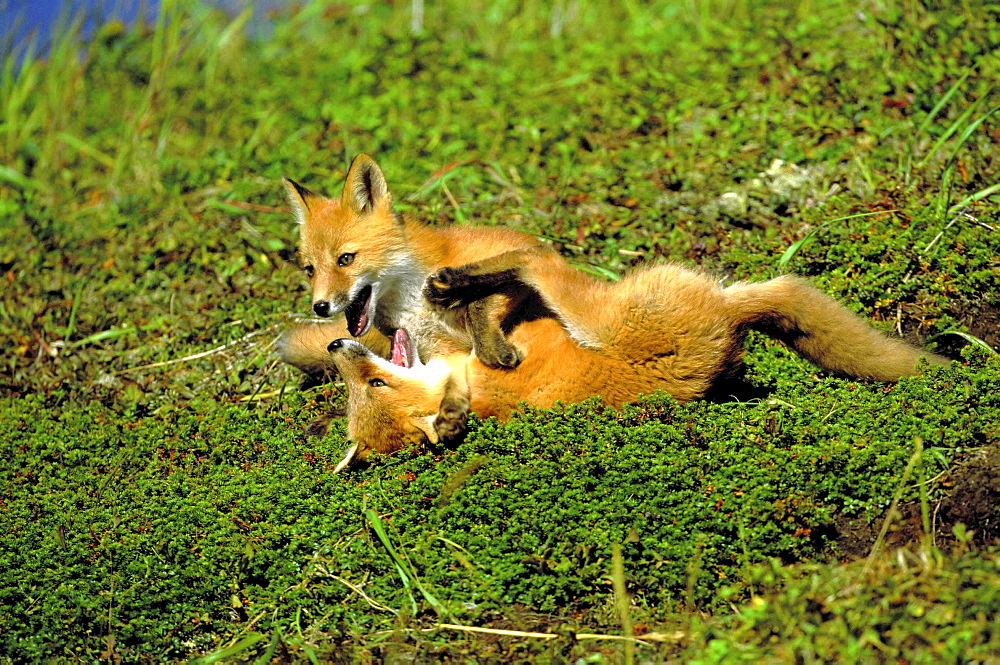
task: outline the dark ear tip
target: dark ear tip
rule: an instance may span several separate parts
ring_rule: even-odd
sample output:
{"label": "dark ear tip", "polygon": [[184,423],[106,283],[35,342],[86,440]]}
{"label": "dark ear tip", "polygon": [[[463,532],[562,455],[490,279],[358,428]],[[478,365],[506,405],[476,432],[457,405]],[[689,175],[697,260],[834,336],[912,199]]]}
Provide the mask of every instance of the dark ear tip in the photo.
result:
{"label": "dark ear tip", "polygon": [[292,189],[304,200],[310,197],[316,196],[316,194],[291,178],[283,177],[282,181],[286,188]]}
{"label": "dark ear tip", "polygon": [[354,171],[355,170],[364,173],[376,173],[381,174],[381,169],[376,161],[369,155],[365,153],[358,153],[352,162],[350,170]]}

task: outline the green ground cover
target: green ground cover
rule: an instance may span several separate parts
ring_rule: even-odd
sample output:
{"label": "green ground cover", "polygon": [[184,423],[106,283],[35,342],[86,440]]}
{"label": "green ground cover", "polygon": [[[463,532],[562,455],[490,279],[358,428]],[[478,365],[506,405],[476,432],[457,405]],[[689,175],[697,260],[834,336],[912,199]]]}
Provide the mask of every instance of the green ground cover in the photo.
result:
{"label": "green ground cover", "polygon": [[[5,350],[0,368],[0,654],[20,661],[59,658],[127,660],[489,660],[759,662],[763,660],[960,662],[1000,658],[1000,358],[999,124],[1000,9],[991,4],[841,3],[660,2],[601,7],[560,0],[535,6],[490,2],[428,3],[423,32],[410,33],[410,4],[307,4],[277,16],[266,36],[247,38],[248,13],[234,19],[197,5],[171,3],[149,30],[108,25],[82,49],[70,35],[44,60],[5,63],[0,78],[0,342]],[[307,388],[274,357],[274,341],[294,313],[308,310],[308,284],[281,256],[297,242],[278,179],[290,175],[315,190],[337,193],[351,156],[363,150],[377,157],[403,210],[433,223],[502,225],[539,233],[581,267],[611,277],[642,261],[674,259],[731,279],[765,279],[784,272],[800,273],[880,326],[954,357],[957,362],[892,386],[832,378],[764,337],[750,339],[746,396],[682,405],[655,395],[619,413],[588,404],[528,413],[506,426],[480,421],[457,451],[405,452],[344,475],[331,474],[346,444],[340,420],[322,440],[303,434],[312,418],[345,402],[337,384]],[[554,638],[464,632],[453,625],[548,633]],[[631,633],[642,642],[587,638]]]}

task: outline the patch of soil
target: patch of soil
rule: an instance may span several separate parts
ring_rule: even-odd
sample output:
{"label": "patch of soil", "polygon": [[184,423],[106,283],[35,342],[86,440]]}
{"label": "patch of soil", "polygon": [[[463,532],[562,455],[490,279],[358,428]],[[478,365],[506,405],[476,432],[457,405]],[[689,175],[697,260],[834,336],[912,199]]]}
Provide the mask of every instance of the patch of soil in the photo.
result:
{"label": "patch of soil", "polygon": [[[958,301],[953,307],[949,307],[949,314],[954,317],[959,324],[967,328],[970,334],[983,340],[994,349],[1000,349],[1000,305],[986,302],[980,302]],[[940,349],[947,355],[951,357],[958,357],[958,351],[969,343],[955,335],[947,335],[936,340]]]}
{"label": "patch of soil", "polygon": [[961,523],[974,532],[975,540],[981,542],[991,542],[1000,538],[1000,444],[995,444],[980,449],[974,453],[971,459],[957,469],[952,475],[953,486],[947,497],[942,501],[938,517],[938,521],[946,533],[950,533],[954,524]]}
{"label": "patch of soil", "polygon": [[[838,548],[847,560],[860,559],[869,555],[886,516],[883,515],[871,522],[867,516],[852,518],[841,516],[836,522]],[[884,546],[890,548],[901,547],[914,542],[920,542],[923,537],[922,521],[919,504],[904,504],[897,507],[900,516],[893,520],[886,534]]]}
{"label": "patch of soil", "polygon": [[[950,488],[936,509],[935,524],[938,542],[950,540],[953,526],[961,522],[973,534],[974,543],[987,544],[1000,540],[1000,444],[992,444],[976,451],[949,475]],[[842,516],[837,521],[837,546],[847,559],[860,558],[868,555],[878,535],[884,516],[871,521],[867,516],[851,518]],[[899,516],[894,520],[887,532],[885,546],[898,547],[921,540],[924,536],[919,503],[898,505]]]}

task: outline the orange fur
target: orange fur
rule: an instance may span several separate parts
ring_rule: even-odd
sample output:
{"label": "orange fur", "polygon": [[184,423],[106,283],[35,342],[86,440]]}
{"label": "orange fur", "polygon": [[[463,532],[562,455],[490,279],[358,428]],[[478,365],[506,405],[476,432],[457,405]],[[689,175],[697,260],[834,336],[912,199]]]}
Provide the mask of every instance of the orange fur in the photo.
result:
{"label": "orange fur", "polygon": [[[390,451],[403,445],[399,432],[421,433],[409,440],[435,440],[428,431],[426,405],[442,401],[448,381],[462,385],[473,413],[508,420],[520,401],[543,407],[597,396],[614,408],[661,389],[681,401],[695,400],[739,369],[746,332],[754,328],[776,336],[824,368],[852,376],[891,381],[917,372],[921,358],[938,365],[947,360],[879,333],[854,314],[801,279],[785,276],[763,283],[740,283],[723,289],[706,275],[669,264],[636,270],[615,284],[602,283],[575,269],[549,250],[528,248],[452,270],[462,275],[489,276],[501,273],[514,275],[503,285],[520,284],[535,294],[512,323],[508,337],[523,353],[523,362],[514,370],[488,368],[473,355],[456,353],[442,360],[433,373],[424,366],[406,369],[383,362],[372,370],[384,386],[362,392],[351,365],[366,355],[333,353],[333,361],[345,377],[350,394],[349,432],[362,459],[368,450]],[[443,270],[428,280],[427,295],[442,305],[455,288]],[[418,419],[403,406],[416,401],[425,406]],[[384,424],[375,429],[361,425],[368,420]],[[396,433],[389,439],[380,433],[384,431]]]}
{"label": "orange fur", "polygon": [[437,441],[433,421],[438,412],[451,370],[441,359],[417,368],[411,368],[404,374],[396,374],[393,370],[397,368],[359,343],[347,338],[333,343],[340,348],[331,349],[332,358],[346,384],[350,386],[348,402],[348,429],[357,446],[352,454],[363,460],[370,452],[389,453],[409,445]]}
{"label": "orange fur", "polygon": [[[290,180],[284,180],[290,202],[300,225],[299,262],[310,276],[314,311],[320,317],[337,317],[330,324],[314,323],[294,325],[283,338],[281,350],[282,359],[315,376],[334,370],[325,360],[325,343],[337,338],[367,332],[372,328],[388,338],[398,327],[413,328],[430,313],[420,291],[428,274],[445,265],[461,265],[514,249],[539,245],[539,241],[531,235],[507,229],[461,227],[435,228],[395,215],[391,196],[381,170],[371,158],[361,153],[352,161],[340,199],[330,199],[314,193]],[[351,330],[343,315],[353,302],[358,310],[367,293],[366,288],[371,287],[366,326],[356,322],[364,330]],[[420,352],[427,355],[443,350],[472,348],[472,340],[461,333],[461,326],[453,326],[454,337],[437,341],[449,347],[434,349],[421,345]],[[384,341],[374,342],[379,352],[387,348]]]}

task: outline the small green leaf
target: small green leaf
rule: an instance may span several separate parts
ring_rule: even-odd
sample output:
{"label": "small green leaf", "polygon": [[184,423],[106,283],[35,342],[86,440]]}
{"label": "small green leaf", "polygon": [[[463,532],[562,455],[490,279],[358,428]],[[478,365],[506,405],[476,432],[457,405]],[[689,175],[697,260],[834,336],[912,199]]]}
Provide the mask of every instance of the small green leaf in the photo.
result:
{"label": "small green leaf", "polygon": [[207,665],[221,661],[231,659],[246,651],[267,638],[264,634],[256,633],[251,633],[235,644],[225,648],[218,650],[199,659],[192,661],[198,665]]}

